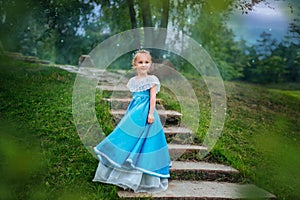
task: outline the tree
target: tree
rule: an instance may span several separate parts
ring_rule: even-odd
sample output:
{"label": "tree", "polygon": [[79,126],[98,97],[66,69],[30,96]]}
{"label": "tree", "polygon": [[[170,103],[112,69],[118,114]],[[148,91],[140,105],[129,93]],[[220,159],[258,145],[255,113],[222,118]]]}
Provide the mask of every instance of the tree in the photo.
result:
{"label": "tree", "polygon": [[288,77],[290,72],[288,65],[290,54],[290,47],[285,46],[281,43],[277,45],[276,40],[273,39],[271,34],[263,33],[262,32],[260,41],[258,39],[258,44],[253,47],[251,53],[251,57],[250,66],[245,69],[245,79],[252,82],[263,83],[279,83],[292,80]]}
{"label": "tree", "polygon": [[299,44],[297,44],[291,43],[291,44],[287,46],[283,42],[278,45],[278,47],[273,51],[273,55],[278,56],[284,59],[285,61],[285,63],[284,64],[286,73],[284,75],[284,81],[289,82],[296,82],[300,80],[300,65],[299,61],[300,55]]}
{"label": "tree", "polygon": [[[231,59],[229,54],[240,55],[239,44],[235,44],[232,39],[233,35],[221,22],[225,20],[226,13],[230,12],[234,7],[238,7],[242,12],[250,11],[255,4],[263,2],[267,4],[267,0],[258,0],[250,2],[237,0],[210,0],[212,1],[198,0],[185,1],[179,0],[164,0],[160,1],[156,0],[134,0],[73,0],[69,1],[65,0],[29,0],[25,2],[20,0],[9,0],[0,2],[0,13],[2,17],[2,21],[0,33],[2,43],[4,48],[19,51],[23,47],[24,53],[35,54],[46,59],[49,57],[53,58],[55,62],[63,63],[76,64],[80,54],[86,54],[98,43],[110,36],[132,28],[136,28],[148,26],[166,28],[170,29],[175,28],[179,34],[176,38],[180,38],[180,34],[187,34],[207,46],[204,46],[217,58],[222,74],[227,77],[240,77],[242,62]],[[166,36],[163,32],[158,34],[150,33],[146,37],[146,41],[153,41],[161,43],[166,41]],[[154,56],[157,58],[162,58],[163,52],[157,51]],[[209,33],[209,23],[205,20],[211,21],[216,20]],[[135,41],[139,47],[142,39],[137,37]],[[213,20],[209,18],[213,16],[210,13],[217,15]],[[222,34],[227,38],[222,42]],[[30,16],[22,20],[22,16]],[[230,48],[224,49],[227,44]],[[31,29],[28,33],[28,25]]]}
{"label": "tree", "polygon": [[232,31],[228,29],[225,23],[229,13],[228,11],[231,7],[231,3],[224,1],[222,5],[218,4],[213,4],[209,1],[202,4],[199,16],[197,21],[189,28],[191,31],[191,37],[195,38],[209,53],[212,57],[218,68],[223,78],[227,80],[238,79],[243,77],[244,66],[247,65],[247,61],[245,53],[244,54],[245,41],[238,42],[234,41],[234,35]]}

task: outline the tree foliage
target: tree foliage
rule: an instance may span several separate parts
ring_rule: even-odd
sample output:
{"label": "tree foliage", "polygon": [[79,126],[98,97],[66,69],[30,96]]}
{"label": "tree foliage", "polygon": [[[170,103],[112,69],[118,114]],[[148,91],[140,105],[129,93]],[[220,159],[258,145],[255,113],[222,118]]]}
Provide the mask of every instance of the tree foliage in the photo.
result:
{"label": "tree foliage", "polygon": [[[233,32],[227,26],[228,15],[237,8],[243,13],[251,12],[254,5],[261,3],[271,6],[268,0],[245,1],[241,0],[196,0],[187,1],[179,0],[152,0],[46,0],[7,0],[0,2],[0,10],[1,22],[0,37],[1,47],[8,51],[15,51],[53,61],[58,63],[77,64],[80,55],[89,53],[95,46],[108,37],[126,30],[143,27],[156,27],[165,28],[178,34],[174,38],[173,44],[180,42],[181,35],[185,34],[193,38],[207,50],[217,65],[224,79],[228,80],[241,79],[249,81],[264,83],[269,82],[299,81],[299,18],[295,18],[290,24],[285,41],[275,41],[269,33],[262,33],[261,38],[255,46],[248,47],[244,41],[235,41]],[[157,50],[153,52],[155,58],[162,60],[167,57],[178,70],[185,69],[188,63],[165,52]],[[147,41],[166,42],[166,35],[160,33],[146,35],[145,38],[137,38],[135,42]],[[117,66],[123,62],[116,62]],[[123,58],[128,59],[129,55]]]}

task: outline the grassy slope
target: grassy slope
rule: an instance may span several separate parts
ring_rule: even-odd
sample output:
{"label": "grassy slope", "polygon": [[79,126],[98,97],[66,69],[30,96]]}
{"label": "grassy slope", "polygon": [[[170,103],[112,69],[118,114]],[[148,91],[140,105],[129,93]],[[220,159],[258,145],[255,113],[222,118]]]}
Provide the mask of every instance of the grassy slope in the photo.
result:
{"label": "grassy slope", "polygon": [[300,160],[297,152],[300,150],[299,140],[300,132],[300,100],[299,91],[293,91],[275,90],[248,84],[231,82],[226,84],[226,88],[228,100],[228,115],[224,131],[224,137],[222,137],[216,151],[223,155],[226,155],[226,159],[234,166],[244,172],[246,177],[251,178],[258,185],[274,193],[281,199],[297,199],[300,195],[299,180],[300,174],[298,169],[300,168]]}
{"label": "grassy slope", "polygon": [[[76,76],[56,68],[39,66],[20,63],[1,62],[0,81],[0,107],[1,111],[0,120],[0,153],[1,163],[0,170],[2,179],[0,181],[0,196],[9,199],[104,199],[116,199],[116,188],[109,185],[91,183],[98,162],[86,151],[81,142],[72,121],[72,87]],[[209,159],[228,163],[237,168],[244,174],[245,182],[253,181],[258,185],[274,193],[281,199],[294,199],[299,196],[299,159],[296,154],[299,150],[300,118],[300,96],[299,91],[278,90],[237,82],[227,82],[225,86],[228,100],[227,117],[222,136],[219,140],[213,152],[209,155]],[[201,116],[198,137],[200,142],[209,124],[209,97],[204,84],[193,78],[192,83],[200,100]]]}
{"label": "grassy slope", "polygon": [[[9,65],[1,66],[0,77],[1,126],[0,128],[1,136],[1,149],[0,153],[3,160],[1,168],[1,177],[5,178],[0,180],[0,195],[4,199],[101,199],[112,199],[116,198],[116,191],[115,187],[91,183],[98,162],[87,151],[81,142],[72,121],[72,87],[76,76],[59,69],[50,67],[30,66],[24,67],[24,63]],[[27,167],[24,168],[23,161]]]}

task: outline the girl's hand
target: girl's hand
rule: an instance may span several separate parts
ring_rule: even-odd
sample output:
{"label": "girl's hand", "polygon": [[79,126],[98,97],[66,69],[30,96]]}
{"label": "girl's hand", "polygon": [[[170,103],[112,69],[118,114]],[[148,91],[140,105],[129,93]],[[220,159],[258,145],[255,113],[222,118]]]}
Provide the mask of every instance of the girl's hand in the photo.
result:
{"label": "girl's hand", "polygon": [[154,114],[149,113],[148,115],[147,122],[151,124],[152,123],[154,122]]}

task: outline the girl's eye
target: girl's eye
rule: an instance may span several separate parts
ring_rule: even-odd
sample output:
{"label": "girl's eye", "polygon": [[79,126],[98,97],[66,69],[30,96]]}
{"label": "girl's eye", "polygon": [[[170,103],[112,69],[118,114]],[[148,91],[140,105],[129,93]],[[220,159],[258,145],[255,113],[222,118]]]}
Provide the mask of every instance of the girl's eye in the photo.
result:
{"label": "girl's eye", "polygon": [[138,64],[144,64],[142,63],[149,64],[151,62],[148,61],[144,61],[146,62],[140,61],[138,61]]}

